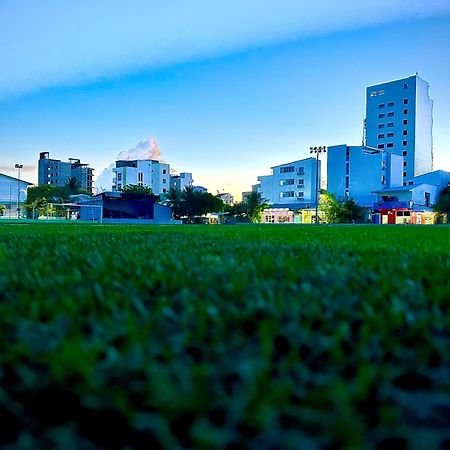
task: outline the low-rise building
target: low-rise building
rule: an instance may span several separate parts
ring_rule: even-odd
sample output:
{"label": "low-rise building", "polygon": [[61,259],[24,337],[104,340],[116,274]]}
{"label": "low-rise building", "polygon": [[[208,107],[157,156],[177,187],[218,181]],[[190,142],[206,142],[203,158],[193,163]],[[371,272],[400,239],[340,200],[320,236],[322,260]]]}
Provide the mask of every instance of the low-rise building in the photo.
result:
{"label": "low-rise building", "polygon": [[[310,157],[305,159],[295,161],[271,167],[272,174],[257,177],[261,185],[255,190],[261,193],[261,197],[273,208],[289,208],[293,209],[308,208],[314,206],[316,201],[316,185],[320,190],[320,160]],[[316,173],[318,173],[318,177],[316,182]]]}
{"label": "low-rise building", "polygon": [[344,145],[328,146],[327,169],[327,191],[335,195],[339,201],[352,197],[358,205],[371,208],[376,198],[374,191],[402,184],[403,161],[402,157],[383,150],[364,146],[350,146]]}
{"label": "low-rise building", "polygon": [[105,223],[138,223],[161,224],[173,224],[182,222],[172,220],[172,210],[169,206],[165,206],[157,203],[160,197],[156,195],[123,193],[114,191],[112,192],[106,192],[96,195],[89,199],[79,202],[81,220],[94,220]]}
{"label": "low-rise building", "polygon": [[228,193],[219,193],[215,196],[224,202],[225,204],[232,205],[234,201],[234,197],[230,194]]}
{"label": "low-rise building", "polygon": [[127,185],[134,185],[152,188],[153,193],[159,195],[168,192],[170,185],[170,165],[156,160],[146,160],[122,160],[116,161],[113,171],[114,175],[113,184],[113,191],[121,191]]}
{"label": "low-rise building", "polygon": [[80,187],[92,194],[93,186],[93,169],[87,164],[81,163],[80,159],[73,158],[69,158],[68,162],[49,158],[49,152],[41,152],[39,156],[38,165],[38,185],[45,185],[64,186],[69,178],[73,177],[80,183]]}
{"label": "low-rise building", "polygon": [[183,172],[178,175],[170,175],[170,185],[171,189],[172,187],[182,191],[187,187],[191,187],[193,184],[193,180],[192,173],[184,172]]}
{"label": "low-rise building", "polygon": [[408,223],[411,221],[412,213],[431,213],[433,210],[433,206],[437,201],[441,192],[450,184],[450,173],[442,170],[438,170],[415,177],[406,181],[406,186],[401,185],[375,191],[377,198],[373,206],[375,213],[379,215],[374,217],[375,221],[381,223]]}
{"label": "low-rise building", "polygon": [[0,173],[0,205],[2,205],[6,208],[2,216],[15,218],[20,216],[23,204],[27,197],[27,187],[33,184],[11,176]]}

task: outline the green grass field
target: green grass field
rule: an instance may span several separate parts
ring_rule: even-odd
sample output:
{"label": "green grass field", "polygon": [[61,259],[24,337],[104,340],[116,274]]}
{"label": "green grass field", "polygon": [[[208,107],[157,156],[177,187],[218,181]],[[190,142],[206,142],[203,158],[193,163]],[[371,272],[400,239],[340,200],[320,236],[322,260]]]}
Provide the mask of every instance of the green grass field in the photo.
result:
{"label": "green grass field", "polygon": [[57,448],[80,449],[100,448],[235,449],[450,449],[450,283],[450,226],[375,226],[115,226],[35,224],[0,224],[0,448]]}

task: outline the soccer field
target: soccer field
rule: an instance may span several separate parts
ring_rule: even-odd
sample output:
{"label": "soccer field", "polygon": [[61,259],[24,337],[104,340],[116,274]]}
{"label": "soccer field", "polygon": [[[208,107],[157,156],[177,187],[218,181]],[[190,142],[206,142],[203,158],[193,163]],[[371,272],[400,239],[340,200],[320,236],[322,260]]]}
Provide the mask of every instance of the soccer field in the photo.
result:
{"label": "soccer field", "polygon": [[285,225],[201,226],[122,226],[37,223],[33,224],[0,224],[0,443],[15,448],[65,448],[334,449],[437,449],[450,447],[450,283],[450,226],[307,226]]}

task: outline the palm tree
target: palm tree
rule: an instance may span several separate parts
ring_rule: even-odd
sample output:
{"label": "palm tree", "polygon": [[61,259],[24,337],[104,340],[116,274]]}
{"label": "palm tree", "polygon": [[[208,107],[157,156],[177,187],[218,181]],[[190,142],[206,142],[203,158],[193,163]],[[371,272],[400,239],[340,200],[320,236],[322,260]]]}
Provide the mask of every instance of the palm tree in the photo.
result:
{"label": "palm tree", "polygon": [[172,209],[173,218],[178,220],[181,216],[182,202],[183,202],[182,193],[180,190],[173,186],[168,191],[164,200],[164,203],[171,207]]}
{"label": "palm tree", "polygon": [[81,188],[81,183],[77,178],[72,176],[67,179],[65,183],[65,187],[66,187],[69,193],[69,195],[76,194],[78,193]]}

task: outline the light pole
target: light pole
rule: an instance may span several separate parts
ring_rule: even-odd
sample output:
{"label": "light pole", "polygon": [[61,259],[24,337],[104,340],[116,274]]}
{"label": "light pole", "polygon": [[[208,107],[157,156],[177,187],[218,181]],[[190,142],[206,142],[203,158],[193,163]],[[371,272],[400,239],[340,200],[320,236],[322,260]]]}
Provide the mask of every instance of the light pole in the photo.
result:
{"label": "light pole", "polygon": [[315,191],[315,206],[316,204],[315,210],[316,208],[315,215],[315,223],[317,224],[319,223],[318,216],[318,203],[319,197],[318,199],[319,187],[319,155],[323,153],[326,153],[326,146],[321,146],[317,147],[310,147],[310,154],[315,154],[316,156],[316,170]]}
{"label": "light pole", "polygon": [[15,168],[18,169],[18,179],[17,198],[17,217],[19,220],[20,216],[20,171],[23,167],[23,165],[21,164],[15,164]]}

